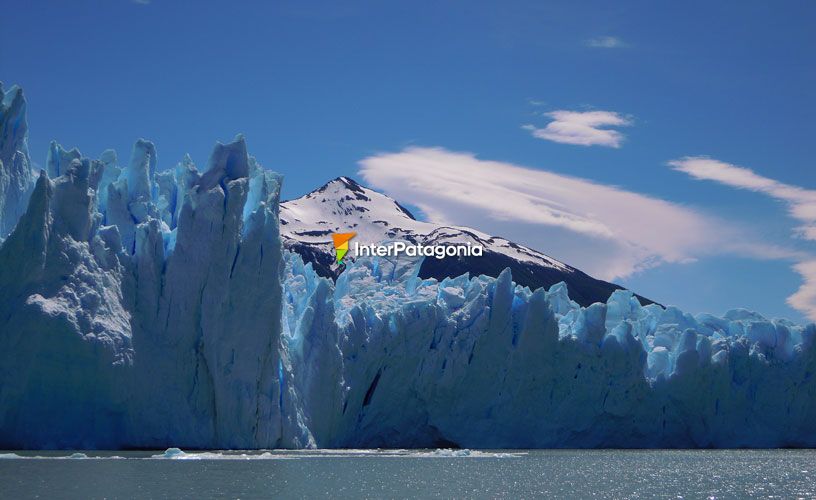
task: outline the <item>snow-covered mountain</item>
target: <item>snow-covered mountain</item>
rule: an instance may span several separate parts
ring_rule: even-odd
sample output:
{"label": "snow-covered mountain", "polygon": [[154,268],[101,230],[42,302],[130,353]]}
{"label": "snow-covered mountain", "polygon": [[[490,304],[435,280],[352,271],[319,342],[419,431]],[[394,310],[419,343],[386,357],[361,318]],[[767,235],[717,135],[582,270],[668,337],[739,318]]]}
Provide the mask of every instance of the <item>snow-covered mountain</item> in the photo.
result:
{"label": "snow-covered mountain", "polygon": [[[506,268],[510,269],[517,284],[535,289],[563,282],[567,284],[572,299],[584,306],[597,302],[605,302],[614,291],[623,287],[592,277],[577,269],[530,248],[520,245],[501,237],[489,235],[472,228],[441,225],[418,220],[405,208],[390,197],[365,187],[348,177],[339,177],[303,197],[281,203],[281,234],[285,248],[300,254],[321,276],[336,278],[342,270],[335,262],[331,234],[337,232],[357,232],[355,240],[361,244],[375,244],[385,241],[400,240],[423,245],[450,245],[470,243],[484,247],[483,256],[432,258],[426,258],[420,269],[419,277],[442,279],[468,273],[473,276],[484,275],[496,277]],[[639,296],[644,305],[653,302]]]}

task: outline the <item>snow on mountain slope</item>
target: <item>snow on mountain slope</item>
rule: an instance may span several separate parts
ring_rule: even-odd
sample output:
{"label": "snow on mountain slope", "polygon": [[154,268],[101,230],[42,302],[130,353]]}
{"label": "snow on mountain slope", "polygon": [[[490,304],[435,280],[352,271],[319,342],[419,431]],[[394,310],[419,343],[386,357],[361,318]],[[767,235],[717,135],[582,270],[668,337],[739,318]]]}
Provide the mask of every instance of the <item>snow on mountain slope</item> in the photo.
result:
{"label": "snow on mountain slope", "polygon": [[[322,276],[336,278],[341,271],[335,262],[331,234],[337,232],[356,231],[355,241],[361,244],[373,244],[395,240],[403,240],[414,244],[433,245],[477,244],[483,246],[485,255],[478,257],[464,257],[426,258],[420,269],[420,277],[442,279],[463,274],[497,276],[506,268],[510,268],[517,283],[531,288],[548,287],[563,281],[568,285],[571,297],[583,306],[596,302],[604,302],[620,286],[593,278],[576,269],[537,251],[496,236],[492,236],[471,228],[441,225],[417,220],[409,211],[387,196],[362,186],[348,177],[339,177],[301,198],[281,202],[281,234],[285,247],[300,254]],[[652,302],[641,297],[644,303]]]}

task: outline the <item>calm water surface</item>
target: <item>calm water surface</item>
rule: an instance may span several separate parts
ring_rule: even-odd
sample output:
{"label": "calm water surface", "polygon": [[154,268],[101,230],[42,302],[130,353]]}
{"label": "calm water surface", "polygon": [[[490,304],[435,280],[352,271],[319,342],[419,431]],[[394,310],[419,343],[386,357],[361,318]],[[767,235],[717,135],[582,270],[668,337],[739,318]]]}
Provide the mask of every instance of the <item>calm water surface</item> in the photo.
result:
{"label": "calm water surface", "polygon": [[462,450],[385,451],[369,450],[339,451],[195,452],[89,452],[72,456],[64,452],[0,452],[0,498],[211,498],[451,498],[531,498],[536,497],[585,498],[816,498],[816,451],[812,450],[600,451],[548,450],[501,452],[482,452]]}

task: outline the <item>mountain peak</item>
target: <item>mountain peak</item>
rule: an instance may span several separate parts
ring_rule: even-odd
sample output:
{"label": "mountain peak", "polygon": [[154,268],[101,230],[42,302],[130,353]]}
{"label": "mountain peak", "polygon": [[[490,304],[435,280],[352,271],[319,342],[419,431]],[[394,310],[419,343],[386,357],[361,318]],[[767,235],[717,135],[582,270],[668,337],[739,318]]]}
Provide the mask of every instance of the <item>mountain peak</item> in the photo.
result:
{"label": "mountain peak", "polygon": [[352,178],[345,176],[340,176],[329,181],[319,188],[311,192],[310,194],[317,193],[322,193],[331,189],[335,190],[340,189],[346,189],[351,191],[361,193],[367,189]]}
{"label": "mountain peak", "polygon": [[386,195],[378,192],[361,184],[352,178],[347,176],[340,176],[329,181],[320,187],[312,191],[306,195],[296,200],[288,200],[284,202],[291,204],[300,200],[313,199],[319,197],[324,202],[328,200],[344,205],[350,201],[357,205],[384,202],[387,207],[394,208],[402,215],[412,220],[417,220],[415,216],[407,209],[393,199]]}
{"label": "mountain peak", "polygon": [[350,177],[342,176],[335,178],[332,182],[340,182],[350,189],[355,190],[364,188],[363,186]]}

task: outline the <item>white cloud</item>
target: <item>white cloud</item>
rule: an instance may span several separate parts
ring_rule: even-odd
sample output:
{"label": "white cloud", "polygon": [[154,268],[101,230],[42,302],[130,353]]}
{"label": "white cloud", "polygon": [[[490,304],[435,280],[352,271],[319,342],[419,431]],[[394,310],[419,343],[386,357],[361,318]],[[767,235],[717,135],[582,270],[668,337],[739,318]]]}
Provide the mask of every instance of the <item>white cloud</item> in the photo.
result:
{"label": "white cloud", "polygon": [[628,45],[620,39],[616,37],[612,36],[603,36],[591,38],[585,41],[585,45],[589,47],[596,48],[603,48],[607,49],[616,48],[623,48]]}
{"label": "white cloud", "polygon": [[706,157],[687,157],[669,162],[670,166],[676,170],[686,173],[696,179],[715,181],[733,187],[763,193],[787,204],[790,216],[803,224],[797,228],[798,235],[804,239],[816,241],[816,191],[780,182],[757,174],[751,169],[730,164]]}
{"label": "white cloud", "polygon": [[[758,174],[750,169],[706,157],[687,157],[669,162],[673,169],[686,173],[695,179],[714,181],[731,187],[762,193],[786,204],[789,215],[800,223],[796,230],[796,235],[806,240],[816,241],[816,190],[808,189],[784,183]],[[816,261],[810,256],[799,256],[800,262],[792,268],[802,276],[804,282],[798,291],[787,299],[788,304],[807,315],[811,319],[816,321]]]}
{"label": "white cloud", "polygon": [[554,119],[544,128],[538,128],[530,124],[523,125],[522,128],[531,132],[534,137],[560,143],[587,146],[595,145],[619,148],[624,138],[623,134],[616,130],[602,127],[613,127],[628,126],[632,124],[631,119],[615,112],[605,111],[588,111],[584,112],[563,110],[557,110],[544,115]]}
{"label": "white cloud", "polygon": [[418,206],[432,221],[473,227],[542,250],[593,275],[606,279],[616,279],[664,263],[690,262],[703,255],[727,252],[762,258],[791,257],[786,249],[752,242],[734,226],[687,207],[656,198],[583,179],[502,162],[482,160],[469,153],[455,152],[440,148],[409,147],[398,153],[385,153],[366,158],[360,162],[360,173],[369,185],[382,190],[397,199]]}
{"label": "white cloud", "polygon": [[816,321],[816,260],[811,260],[798,263],[793,269],[803,277],[803,283],[796,293],[788,297],[787,302],[790,306],[806,314],[811,320]]}

